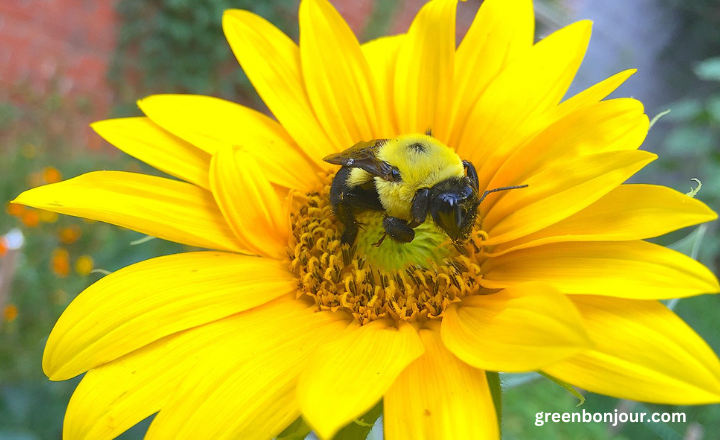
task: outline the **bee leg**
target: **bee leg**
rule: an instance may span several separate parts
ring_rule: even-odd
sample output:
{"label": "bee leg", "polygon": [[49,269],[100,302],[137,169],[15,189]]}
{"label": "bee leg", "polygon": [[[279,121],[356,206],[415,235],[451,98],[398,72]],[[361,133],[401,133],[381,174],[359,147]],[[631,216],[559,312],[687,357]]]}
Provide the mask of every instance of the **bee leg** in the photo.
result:
{"label": "bee leg", "polygon": [[357,238],[359,227],[365,226],[356,220],[356,215],[364,211],[382,211],[383,207],[380,201],[376,190],[373,181],[367,183],[359,186],[349,186],[347,182],[352,171],[351,167],[343,166],[337,173],[332,183],[329,198],[336,218],[344,225],[345,229],[341,237],[342,243],[353,245]]}
{"label": "bee leg", "polygon": [[357,237],[358,233],[358,229],[357,225],[353,223],[345,224],[345,229],[341,237],[341,242],[352,245],[355,241]]}
{"label": "bee leg", "polygon": [[350,245],[354,244],[357,237],[359,228],[352,208],[345,203],[340,203],[335,206],[335,215],[340,222],[345,226],[344,231],[341,237],[341,243]]}
{"label": "bee leg", "polygon": [[372,245],[375,247],[379,247],[382,243],[383,242],[387,235],[387,233],[384,233],[380,239],[378,239],[380,240]]}
{"label": "bee leg", "polygon": [[426,188],[417,191],[412,200],[411,211],[412,220],[410,224],[410,228],[415,228],[424,222],[427,216],[429,210],[430,196],[430,189]]}
{"label": "bee leg", "polygon": [[465,168],[467,177],[470,179],[476,192],[479,192],[479,180],[476,169],[472,163],[468,161],[462,161],[464,168]]}
{"label": "bee leg", "polygon": [[384,217],[383,224],[386,234],[395,241],[401,243],[406,243],[410,242],[414,239],[415,233],[413,229],[405,220],[395,217]]}

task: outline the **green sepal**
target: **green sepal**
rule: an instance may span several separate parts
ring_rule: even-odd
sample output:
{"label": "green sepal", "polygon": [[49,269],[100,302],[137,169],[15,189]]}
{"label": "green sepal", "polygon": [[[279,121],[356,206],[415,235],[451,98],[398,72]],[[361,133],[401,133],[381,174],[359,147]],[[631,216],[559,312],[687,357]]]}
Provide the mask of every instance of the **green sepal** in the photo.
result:
{"label": "green sepal", "polygon": [[305,421],[301,415],[291,424],[276,437],[277,440],[298,440],[305,439],[312,431]]}
{"label": "green sepal", "polygon": [[496,414],[500,435],[502,437],[502,388],[499,373],[497,372],[486,371],[486,375],[494,406]]}
{"label": "green sepal", "polygon": [[585,403],[585,399],[583,395],[579,392],[571,385],[568,383],[540,371],[541,372],[537,372],[546,378],[551,381],[565,389],[569,392],[574,396],[579,399],[579,403],[575,407],[580,407]]}
{"label": "green sepal", "polygon": [[378,419],[383,414],[383,402],[381,399],[376,405],[365,414],[344,427],[333,437],[333,440],[365,440]]}
{"label": "green sepal", "polygon": [[703,241],[704,236],[707,230],[707,225],[700,225],[688,235],[681,239],[667,246],[669,248],[684,254],[694,259],[697,259],[699,248]]}
{"label": "green sepal", "polygon": [[649,125],[648,130],[652,129],[652,128],[659,119],[666,115],[670,113],[672,111],[669,109],[659,113],[650,121]]}
{"label": "green sepal", "polygon": [[[684,254],[696,260],[699,252],[699,250],[708,227],[705,223],[699,226],[689,234],[683,238],[667,246],[668,248]],[[662,301],[670,310],[674,310],[680,299],[676,298],[671,300]]]}
{"label": "green sepal", "polygon": [[696,184],[697,182],[697,187],[693,189],[691,187],[691,189],[686,195],[694,199],[697,194],[698,194],[702,187],[702,183],[699,179],[695,178],[691,178],[690,180],[695,182]]}

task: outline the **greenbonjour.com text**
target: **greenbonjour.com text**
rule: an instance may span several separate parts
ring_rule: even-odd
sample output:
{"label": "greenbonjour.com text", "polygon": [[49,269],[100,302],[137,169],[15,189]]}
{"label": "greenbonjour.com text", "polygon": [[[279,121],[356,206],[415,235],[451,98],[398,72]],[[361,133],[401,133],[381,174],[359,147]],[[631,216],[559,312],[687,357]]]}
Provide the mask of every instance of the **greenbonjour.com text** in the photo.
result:
{"label": "greenbonjour.com text", "polygon": [[568,413],[560,413],[542,412],[536,413],[535,426],[542,426],[546,423],[607,423],[614,427],[619,423],[641,423],[650,422],[681,423],[686,421],[686,413],[654,413],[650,414],[642,412],[619,412],[616,408],[615,412],[599,413],[588,412],[583,409],[582,412]]}

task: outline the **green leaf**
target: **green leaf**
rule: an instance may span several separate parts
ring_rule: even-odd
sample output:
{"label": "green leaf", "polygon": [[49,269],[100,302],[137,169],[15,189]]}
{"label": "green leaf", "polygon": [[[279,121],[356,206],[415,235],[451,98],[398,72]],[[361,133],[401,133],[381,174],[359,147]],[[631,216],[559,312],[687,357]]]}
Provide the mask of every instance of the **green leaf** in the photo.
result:
{"label": "green leaf", "polygon": [[585,403],[585,399],[583,395],[575,389],[572,385],[554,377],[547,374],[543,372],[538,372],[543,376],[549,380],[560,386],[565,389],[569,392],[574,396],[580,400],[576,407],[580,407]]}
{"label": "green leaf", "polygon": [[666,120],[675,122],[691,120],[699,116],[703,110],[701,103],[698,99],[684,99],[673,103],[670,105],[671,113],[666,116]]}
{"label": "green leaf", "polygon": [[703,80],[720,81],[720,56],[715,58],[711,58],[703,61],[697,65],[694,70],[697,76]]}
{"label": "green leaf", "polygon": [[383,403],[381,399],[373,408],[360,418],[355,420],[343,428],[335,435],[334,440],[365,440],[378,419],[382,415],[383,409]]}
{"label": "green leaf", "polygon": [[708,100],[706,105],[709,116],[716,122],[720,122],[720,96],[716,95]]}
{"label": "green leaf", "polygon": [[499,428],[501,437],[502,437],[502,388],[500,380],[499,373],[495,372],[486,371],[486,375],[493,400],[494,404]]}
{"label": "green leaf", "polygon": [[684,125],[672,131],[665,141],[669,153],[679,156],[696,155],[706,155],[717,148],[715,138],[706,126],[692,126]]}

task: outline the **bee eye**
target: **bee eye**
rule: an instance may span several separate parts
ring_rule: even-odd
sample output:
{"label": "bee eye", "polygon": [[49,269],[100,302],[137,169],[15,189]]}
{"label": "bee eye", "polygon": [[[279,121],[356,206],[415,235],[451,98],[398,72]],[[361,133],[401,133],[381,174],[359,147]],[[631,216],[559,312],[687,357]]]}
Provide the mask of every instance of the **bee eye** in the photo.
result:
{"label": "bee eye", "polygon": [[393,167],[391,171],[391,177],[393,182],[398,182],[402,181],[402,178],[400,172],[397,168]]}

